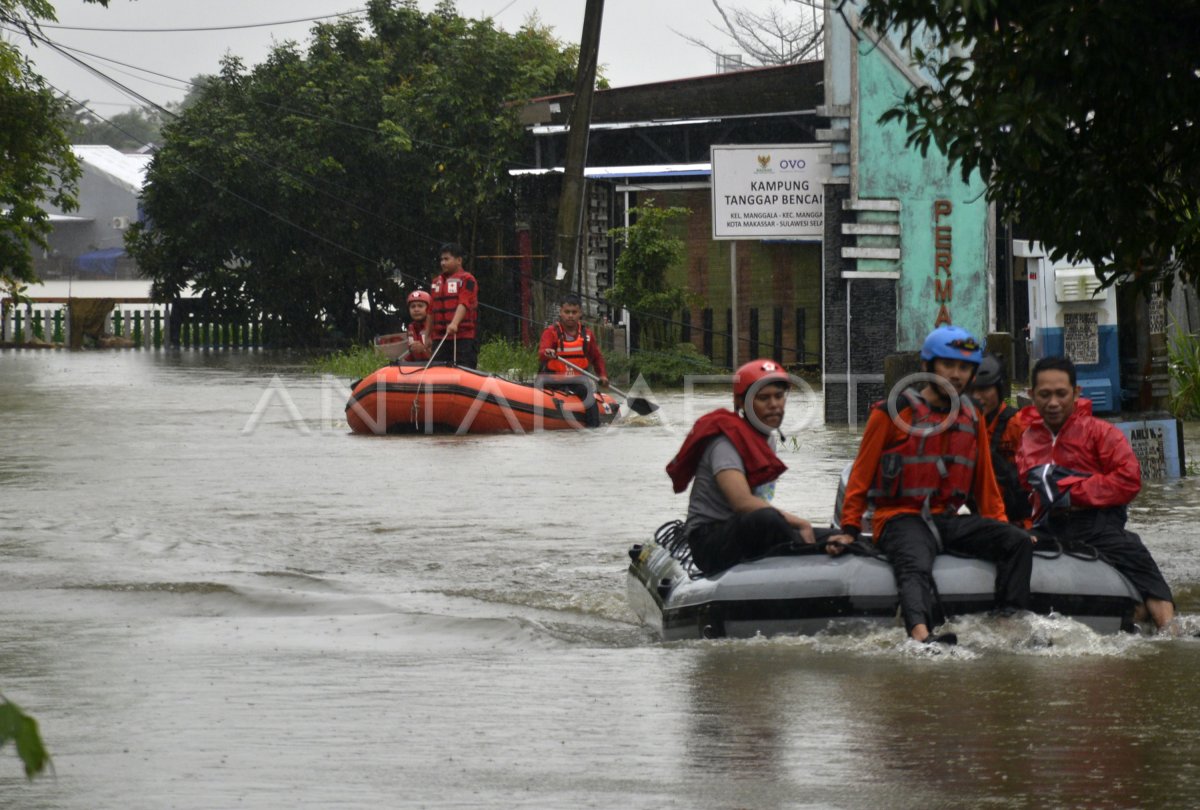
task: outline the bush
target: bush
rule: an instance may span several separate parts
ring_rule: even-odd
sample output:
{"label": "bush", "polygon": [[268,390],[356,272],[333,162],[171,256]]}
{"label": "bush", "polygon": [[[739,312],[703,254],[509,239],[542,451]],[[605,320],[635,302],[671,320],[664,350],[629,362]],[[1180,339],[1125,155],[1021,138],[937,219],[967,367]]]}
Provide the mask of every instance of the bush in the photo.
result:
{"label": "bush", "polygon": [[372,345],[357,345],[340,352],[315,359],[310,366],[315,373],[325,373],[352,379],[360,379],[368,376],[390,361]]}
{"label": "bush", "polygon": [[1169,342],[1168,364],[1171,386],[1171,409],[1177,417],[1190,418],[1200,417],[1200,336],[1177,329]]}
{"label": "bush", "polygon": [[670,349],[664,350],[638,350],[631,358],[631,375],[635,377],[641,374],[648,382],[666,385],[682,385],[686,376],[691,375],[718,374],[725,370],[716,366],[690,343],[681,343]]}
{"label": "bush", "polygon": [[531,381],[538,372],[539,364],[537,347],[526,347],[515,341],[510,341],[504,338],[494,338],[481,345],[477,360],[479,369],[522,381]]}

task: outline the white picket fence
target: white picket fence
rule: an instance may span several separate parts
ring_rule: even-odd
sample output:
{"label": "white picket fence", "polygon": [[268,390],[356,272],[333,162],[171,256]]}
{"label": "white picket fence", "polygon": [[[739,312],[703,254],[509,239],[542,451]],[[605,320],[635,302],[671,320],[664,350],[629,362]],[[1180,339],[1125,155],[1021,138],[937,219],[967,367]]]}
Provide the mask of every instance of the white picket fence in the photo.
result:
{"label": "white picket fence", "polygon": [[[15,308],[6,305],[0,324],[0,342],[21,344],[38,342],[68,345],[70,336],[70,320],[67,307],[62,304],[34,304]],[[118,305],[107,317],[104,330],[106,334],[133,340],[135,347],[156,348],[165,345],[168,314],[167,305],[144,305]]]}

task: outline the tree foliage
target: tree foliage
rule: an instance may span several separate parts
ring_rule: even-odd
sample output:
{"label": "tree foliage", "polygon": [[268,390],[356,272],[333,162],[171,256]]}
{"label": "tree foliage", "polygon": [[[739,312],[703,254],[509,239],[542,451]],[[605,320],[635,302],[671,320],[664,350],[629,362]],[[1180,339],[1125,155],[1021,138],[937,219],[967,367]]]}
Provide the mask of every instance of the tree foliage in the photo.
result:
{"label": "tree foliage", "polygon": [[265,62],[250,69],[231,56],[176,120],[164,128],[164,142],[150,166],[143,202],[148,223],[132,228],[127,247],[154,282],[155,295],[168,300],[190,282],[216,307],[228,311],[260,310],[286,324],[293,340],[311,341],[329,321],[348,333],[360,302],[373,310],[387,307],[399,293],[390,279],[396,269],[409,281],[427,281],[436,270],[435,251],[442,241],[460,241],[470,248],[483,230],[502,221],[511,190],[506,168],[518,159],[522,133],[514,101],[569,89],[577,56],[533,20],[512,34],[495,28],[490,20],[465,19],[446,1],[426,15],[413,0],[369,0],[369,32],[353,19],[315,26],[306,52],[293,42],[276,46]]}
{"label": "tree foliage", "polygon": [[90,110],[86,101],[80,102],[64,99],[65,126],[69,140],[74,144],[104,144],[121,151],[133,151],[159,143],[164,114],[159,108],[151,107],[134,108],[117,113],[106,119],[98,116]]}
{"label": "tree foliage", "polygon": [[684,241],[671,233],[671,222],[677,218],[690,214],[690,210],[682,207],[655,207],[652,199],[643,204],[631,210],[634,224],[612,230],[612,234],[623,240],[616,264],[616,274],[613,284],[606,292],[606,301],[614,306],[626,308],[634,313],[640,337],[639,342],[643,348],[660,348],[668,345],[668,330],[676,315],[687,302],[685,290],[668,283],[667,270],[680,261],[684,253]]}
{"label": "tree foliage", "polygon": [[[36,281],[30,251],[35,246],[45,248],[51,228],[48,215],[40,205],[46,200],[65,211],[76,207],[73,195],[80,171],[63,130],[58,100],[28,60],[11,42],[0,40],[0,287],[13,294],[26,283]],[[56,20],[53,6],[43,0],[0,0],[0,23],[4,28],[21,30],[32,39],[40,22]],[[109,0],[84,0],[106,5]]]}
{"label": "tree foliage", "polygon": [[864,0],[862,20],[873,31],[895,30],[936,80],[932,85],[915,87],[882,121],[903,121],[911,144],[925,151],[934,143],[959,165],[964,177],[977,169],[987,185],[987,195],[1052,249],[1054,257],[1091,261],[1109,281],[1170,282],[1176,269],[1193,283],[1200,279],[1200,138],[1195,114],[1200,107],[1200,0],[1165,3],[1122,3],[1082,0]]}
{"label": "tree foliage", "polygon": [[[710,0],[721,19],[721,26],[712,26],[732,43],[738,53],[747,57],[749,66],[785,65],[821,58],[823,51],[823,9],[811,0],[782,0],[783,5],[759,12],[715,0]],[[719,57],[727,55],[730,49],[728,45],[713,45],[701,38],[680,34],[685,39]]]}

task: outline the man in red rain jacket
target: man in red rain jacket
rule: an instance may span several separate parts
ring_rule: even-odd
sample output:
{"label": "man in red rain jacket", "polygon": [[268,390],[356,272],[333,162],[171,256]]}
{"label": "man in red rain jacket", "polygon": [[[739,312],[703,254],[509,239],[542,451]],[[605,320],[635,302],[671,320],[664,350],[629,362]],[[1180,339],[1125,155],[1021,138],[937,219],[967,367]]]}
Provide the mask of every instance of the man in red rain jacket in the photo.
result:
{"label": "man in red rain jacket", "polygon": [[1127,440],[1117,427],[1092,415],[1090,399],[1081,398],[1074,364],[1065,357],[1046,357],[1036,363],[1031,375],[1033,404],[1019,414],[1028,425],[1016,457],[1021,476],[1037,497],[1035,526],[1065,542],[1089,544],[1130,581],[1143,597],[1145,610],[1160,629],[1175,618],[1172,593],[1148,550],[1136,534],[1125,529],[1126,506],[1140,491],[1142,470]]}

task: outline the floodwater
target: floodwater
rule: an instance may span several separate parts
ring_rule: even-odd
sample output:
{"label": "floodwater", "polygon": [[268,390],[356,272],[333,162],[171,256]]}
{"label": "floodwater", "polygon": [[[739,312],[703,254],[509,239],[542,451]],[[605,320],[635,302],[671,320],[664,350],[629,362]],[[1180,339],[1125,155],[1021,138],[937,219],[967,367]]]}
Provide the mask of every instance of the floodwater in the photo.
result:
{"label": "floodwater", "polygon": [[[661,417],[592,432],[489,436],[350,436],[341,417],[346,381],[312,375],[294,357],[265,353],[11,352],[0,353],[0,692],[37,717],[54,763],[54,773],[26,783],[10,746],[0,750],[0,805],[23,810],[209,808],[440,808],[1189,807],[1200,792],[1200,640],[1098,636],[1066,619],[956,621],[961,646],[939,654],[904,641],[901,629],[813,638],[661,643],[636,624],[624,597],[627,548],[686,509],[662,470],[694,417],[726,401],[716,394],[663,393]],[[1131,515],[1175,589],[1186,627],[1197,628],[1200,570],[1196,541],[1200,481],[1148,484]],[[793,401],[788,428],[797,437],[775,497],[783,507],[827,522],[838,472],[856,449],[855,433],[818,425],[819,403]]]}

